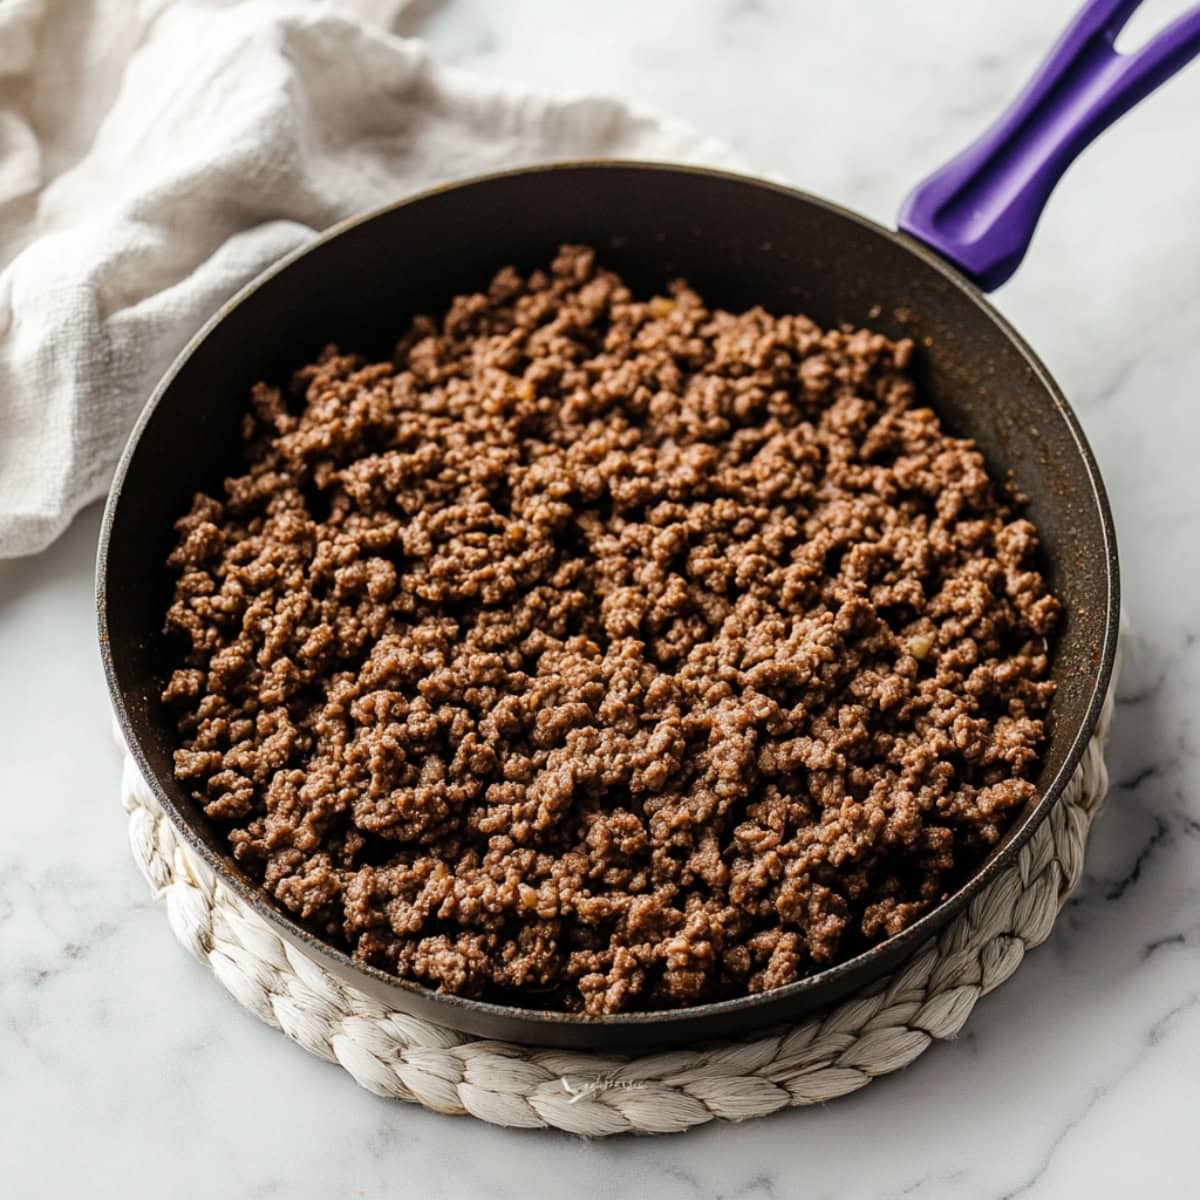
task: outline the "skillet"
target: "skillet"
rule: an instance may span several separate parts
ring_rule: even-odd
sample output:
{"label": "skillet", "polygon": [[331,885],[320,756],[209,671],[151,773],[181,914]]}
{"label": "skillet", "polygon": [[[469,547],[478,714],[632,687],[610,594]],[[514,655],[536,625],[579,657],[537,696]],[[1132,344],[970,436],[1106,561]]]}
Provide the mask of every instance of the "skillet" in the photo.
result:
{"label": "skillet", "polygon": [[[496,174],[440,188],[343,223],[276,264],[227,303],[187,346],[151,396],[119,463],[103,520],[96,580],[100,646],[110,692],[126,742],[165,812],[198,855],[279,934],[337,976],[395,1008],[470,1033],[532,1044],[611,1049],[740,1035],[826,1005],[895,969],[1010,864],[1062,793],[1095,729],[1113,671],[1119,610],[1118,557],[1111,514],[1096,464],[1071,406],[1035,354],[983,296],[1016,270],[1054,183],[1089,140],[1200,51],[1200,7],[1192,9],[1136,53],[1119,54],[1112,44],[1139,0],[1089,0],[1019,98],[984,136],[910,194],[895,233],[817,197],[753,178],[681,166],[611,162],[568,164]],[[845,321],[917,343],[917,385],[950,432],[975,439],[995,476],[1012,471],[1042,536],[1046,579],[1065,605],[1052,668],[1057,687],[1036,794],[977,873],[913,926],[841,964],[770,992],[673,1011],[585,1017],[440,994],[353,961],[280,911],[233,860],[223,838],[172,775],[173,723],[158,698],[170,671],[162,624],[173,586],[163,563],[174,542],[173,523],[198,489],[215,490],[237,464],[239,420],[252,383],[285,376],[329,342],[383,358],[414,313],[442,311],[454,294],[475,290],[505,263],[527,270],[548,260],[561,242],[585,242],[640,295],[658,291],[682,275],[715,307],[806,313],[825,328]]]}

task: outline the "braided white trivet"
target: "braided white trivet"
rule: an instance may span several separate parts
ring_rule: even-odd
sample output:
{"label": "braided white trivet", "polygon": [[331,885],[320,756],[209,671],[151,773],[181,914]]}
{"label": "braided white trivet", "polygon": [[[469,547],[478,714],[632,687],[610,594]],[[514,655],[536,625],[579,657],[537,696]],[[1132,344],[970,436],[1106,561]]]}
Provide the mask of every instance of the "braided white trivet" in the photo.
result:
{"label": "braided white trivet", "polygon": [[476,1038],[389,1009],[334,977],[279,937],[191,852],[165,817],[131,758],[126,754],[122,786],[134,857],[159,898],[178,941],[205,963],[237,1001],[312,1053],[344,1067],[359,1084],[373,1092],[506,1126],[551,1127],[591,1136],[679,1131],[714,1119],[739,1120],[833,1099],[911,1063],[935,1040],[955,1037],[979,999],[1015,972],[1026,950],[1045,941],[1062,905],[1080,877],[1088,831],[1108,788],[1103,749],[1114,701],[1110,690],[1097,730],[1064,794],[1009,870],[996,878],[957,919],[889,979],[801,1023],[750,1040],[631,1055],[604,1055],[527,1047]]}

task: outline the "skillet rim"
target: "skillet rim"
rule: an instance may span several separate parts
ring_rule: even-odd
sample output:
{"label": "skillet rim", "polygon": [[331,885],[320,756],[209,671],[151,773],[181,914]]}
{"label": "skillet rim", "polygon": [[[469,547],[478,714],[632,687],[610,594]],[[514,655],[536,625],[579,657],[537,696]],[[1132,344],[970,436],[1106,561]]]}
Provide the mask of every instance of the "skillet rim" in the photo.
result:
{"label": "skillet rim", "polygon": [[[1119,636],[1120,582],[1115,526],[1100,469],[1072,406],[1039,356],[977,286],[922,242],[812,193],[754,175],[708,167],[656,161],[611,159],[562,161],[485,173],[444,183],[340,221],[274,262],[225,301],[188,341],[156,385],[133,426],[117,464],[104,509],[97,552],[95,601],[100,649],[109,696],[126,745],[173,826],[214,873],[268,923],[317,956],[332,961],[334,972],[344,978],[364,975],[378,989],[396,990],[448,1010],[448,1024],[460,1030],[455,1014],[536,1028],[540,1044],[555,1044],[556,1031],[596,1031],[589,1044],[619,1047],[623,1031],[636,1041],[637,1030],[663,1025],[665,1044],[687,1040],[687,1025],[738,1024],[744,1034],[780,1018],[787,1008],[800,1015],[820,1005],[811,995],[828,990],[834,1000],[852,986],[848,977],[861,974],[863,987],[875,981],[886,967],[879,960],[900,962],[951,922],[995,877],[1008,867],[1048,815],[1071,778],[1095,730],[1113,673]],[[301,258],[359,226],[447,192],[519,176],[616,169],[701,176],[778,193],[791,200],[825,210],[897,245],[959,291],[1019,353],[1064,420],[1091,486],[1087,499],[1101,520],[1104,593],[1103,638],[1084,718],[1075,728],[1061,766],[1036,803],[1009,830],[1001,844],[957,890],[908,928],[843,962],[774,990],[684,1008],[593,1016],[519,1007],[439,992],[352,959],[348,954],[312,933],[274,905],[260,887],[229,867],[178,808],[157,773],[150,767],[126,705],[109,636],[108,605],[109,553],[126,477],[145,430],[185,364],[231,312]]]}

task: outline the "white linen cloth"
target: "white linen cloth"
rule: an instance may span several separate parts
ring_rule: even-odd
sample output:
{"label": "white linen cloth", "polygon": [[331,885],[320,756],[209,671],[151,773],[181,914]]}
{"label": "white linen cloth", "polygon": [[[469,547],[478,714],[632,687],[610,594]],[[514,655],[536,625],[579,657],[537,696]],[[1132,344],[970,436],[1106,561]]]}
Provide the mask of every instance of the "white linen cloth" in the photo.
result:
{"label": "white linen cloth", "polygon": [[728,151],[681,125],[603,98],[557,100],[487,85],[433,63],[423,45],[386,32],[404,0],[240,0],[0,0],[0,558],[31,553],[53,541],[83,505],[104,494],[125,437],[160,375],[197,328],[228,296],[275,259],[341,218],[445,180],[514,165],[586,155],[729,163]]}

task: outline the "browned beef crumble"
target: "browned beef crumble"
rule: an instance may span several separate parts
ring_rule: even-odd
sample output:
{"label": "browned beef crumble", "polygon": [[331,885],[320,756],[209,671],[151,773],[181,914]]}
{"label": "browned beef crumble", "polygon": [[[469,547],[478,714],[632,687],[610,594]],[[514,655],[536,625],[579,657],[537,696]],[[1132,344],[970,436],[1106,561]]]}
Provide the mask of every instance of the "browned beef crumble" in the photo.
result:
{"label": "browned beef crumble", "polygon": [[168,562],[178,578],[166,628],[187,646],[163,696],[179,718],[175,774],[227,833],[237,859],[288,912],[359,959],[445,991],[596,1014],[687,1005],[781,986],[903,929],[958,885],[1030,798],[1051,694],[1046,645],[1060,609],[1033,564],[1038,536],[1008,489],[992,484],[974,444],[946,435],[907,374],[912,345],[859,329],[822,330],[803,317],[711,310],[684,284],[642,303],[585,248],[571,247],[527,279],[506,268],[484,293],[458,297],[443,320],[417,319],[390,362],[367,363],[331,348],[283,391],[260,383],[245,421],[246,473],[226,481],[224,500],[197,495]]}

